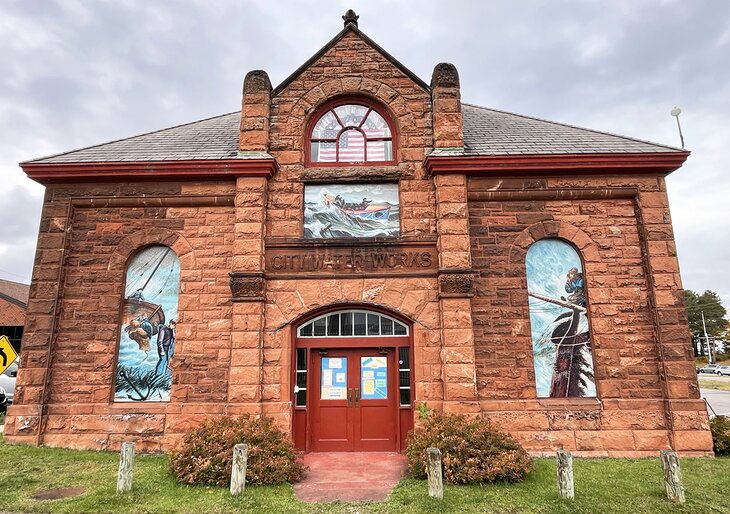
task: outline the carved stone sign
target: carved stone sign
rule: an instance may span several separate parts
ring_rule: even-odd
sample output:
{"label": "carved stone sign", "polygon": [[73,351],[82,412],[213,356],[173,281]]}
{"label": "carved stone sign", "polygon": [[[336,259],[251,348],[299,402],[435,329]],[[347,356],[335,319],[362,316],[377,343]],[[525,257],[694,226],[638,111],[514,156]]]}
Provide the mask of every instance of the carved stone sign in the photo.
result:
{"label": "carved stone sign", "polygon": [[434,275],[438,268],[438,256],[435,243],[430,242],[404,243],[382,242],[378,243],[330,245],[303,245],[283,244],[267,245],[266,252],[266,275],[339,275],[420,274]]}

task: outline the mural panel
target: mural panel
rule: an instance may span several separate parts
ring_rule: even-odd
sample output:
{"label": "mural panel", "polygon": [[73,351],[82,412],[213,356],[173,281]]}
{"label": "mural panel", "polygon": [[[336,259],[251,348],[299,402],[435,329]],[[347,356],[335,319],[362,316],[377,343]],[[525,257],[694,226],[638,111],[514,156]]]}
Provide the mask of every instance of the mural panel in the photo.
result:
{"label": "mural panel", "polygon": [[527,253],[526,266],[530,316],[537,396],[554,398],[571,397],[596,397],[596,390],[585,287],[581,260],[575,249],[564,241],[553,239],[544,239],[534,243]]}
{"label": "mural panel", "polygon": [[133,257],[128,265],[120,334],[120,340],[115,390],[115,401],[169,401],[172,379],[170,364],[174,354],[176,338],[176,322],[178,315],[178,298],[180,275],[179,259],[169,247],[157,245],[145,248]]}
{"label": "mural panel", "polygon": [[400,232],[400,220],[398,184],[341,184],[305,185],[304,228],[304,238],[351,238],[374,237],[397,237]]}

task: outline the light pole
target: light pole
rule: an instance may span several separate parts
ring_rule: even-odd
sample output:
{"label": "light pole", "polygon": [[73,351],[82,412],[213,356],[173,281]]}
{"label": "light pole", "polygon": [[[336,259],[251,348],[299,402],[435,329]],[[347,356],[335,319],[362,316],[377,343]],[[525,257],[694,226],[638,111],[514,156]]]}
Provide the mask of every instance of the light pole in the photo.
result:
{"label": "light pole", "polygon": [[685,145],[683,136],[679,119],[679,116],[682,112],[680,108],[675,106],[670,113],[671,115],[672,116],[676,118],[681,144],[682,149],[684,149]]}
{"label": "light pole", "polygon": [[706,331],[706,327],[704,313],[705,312],[701,311],[701,317],[703,326],[704,338],[705,341],[707,345],[708,355],[708,364],[712,364],[713,362],[713,358],[711,349],[708,336]]}

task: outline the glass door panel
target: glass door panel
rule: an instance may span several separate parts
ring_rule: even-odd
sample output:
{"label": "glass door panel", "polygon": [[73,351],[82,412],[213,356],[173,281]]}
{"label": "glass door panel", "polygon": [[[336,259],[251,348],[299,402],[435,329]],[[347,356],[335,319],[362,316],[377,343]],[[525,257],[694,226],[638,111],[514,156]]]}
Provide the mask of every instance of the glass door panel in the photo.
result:
{"label": "glass door panel", "polygon": [[364,400],[387,399],[388,395],[388,374],[387,367],[388,369],[387,357],[383,356],[362,356],[360,365],[361,398]]}

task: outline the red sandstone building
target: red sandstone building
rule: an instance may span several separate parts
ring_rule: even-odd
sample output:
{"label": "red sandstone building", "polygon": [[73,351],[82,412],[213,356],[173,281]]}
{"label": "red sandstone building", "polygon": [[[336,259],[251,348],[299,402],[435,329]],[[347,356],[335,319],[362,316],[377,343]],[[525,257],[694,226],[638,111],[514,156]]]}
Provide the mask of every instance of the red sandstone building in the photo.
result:
{"label": "red sandstone building", "polygon": [[697,386],[664,178],[682,165],[689,153],[679,149],[461,103],[458,73],[449,63],[436,65],[430,84],[421,80],[359,30],[354,12],[347,12],[344,29],[275,89],[263,70],[246,75],[241,111],[21,164],[29,177],[47,186],[14,404],[5,424],[7,442],[104,449],[133,439],[147,451],[168,448],[205,417],[249,413],[274,418],[303,451],[403,450],[418,404],[447,412],[482,414],[500,423],[534,454],[563,447],[583,455],[646,456],[668,447],[694,456],[712,453],[706,411]]}

